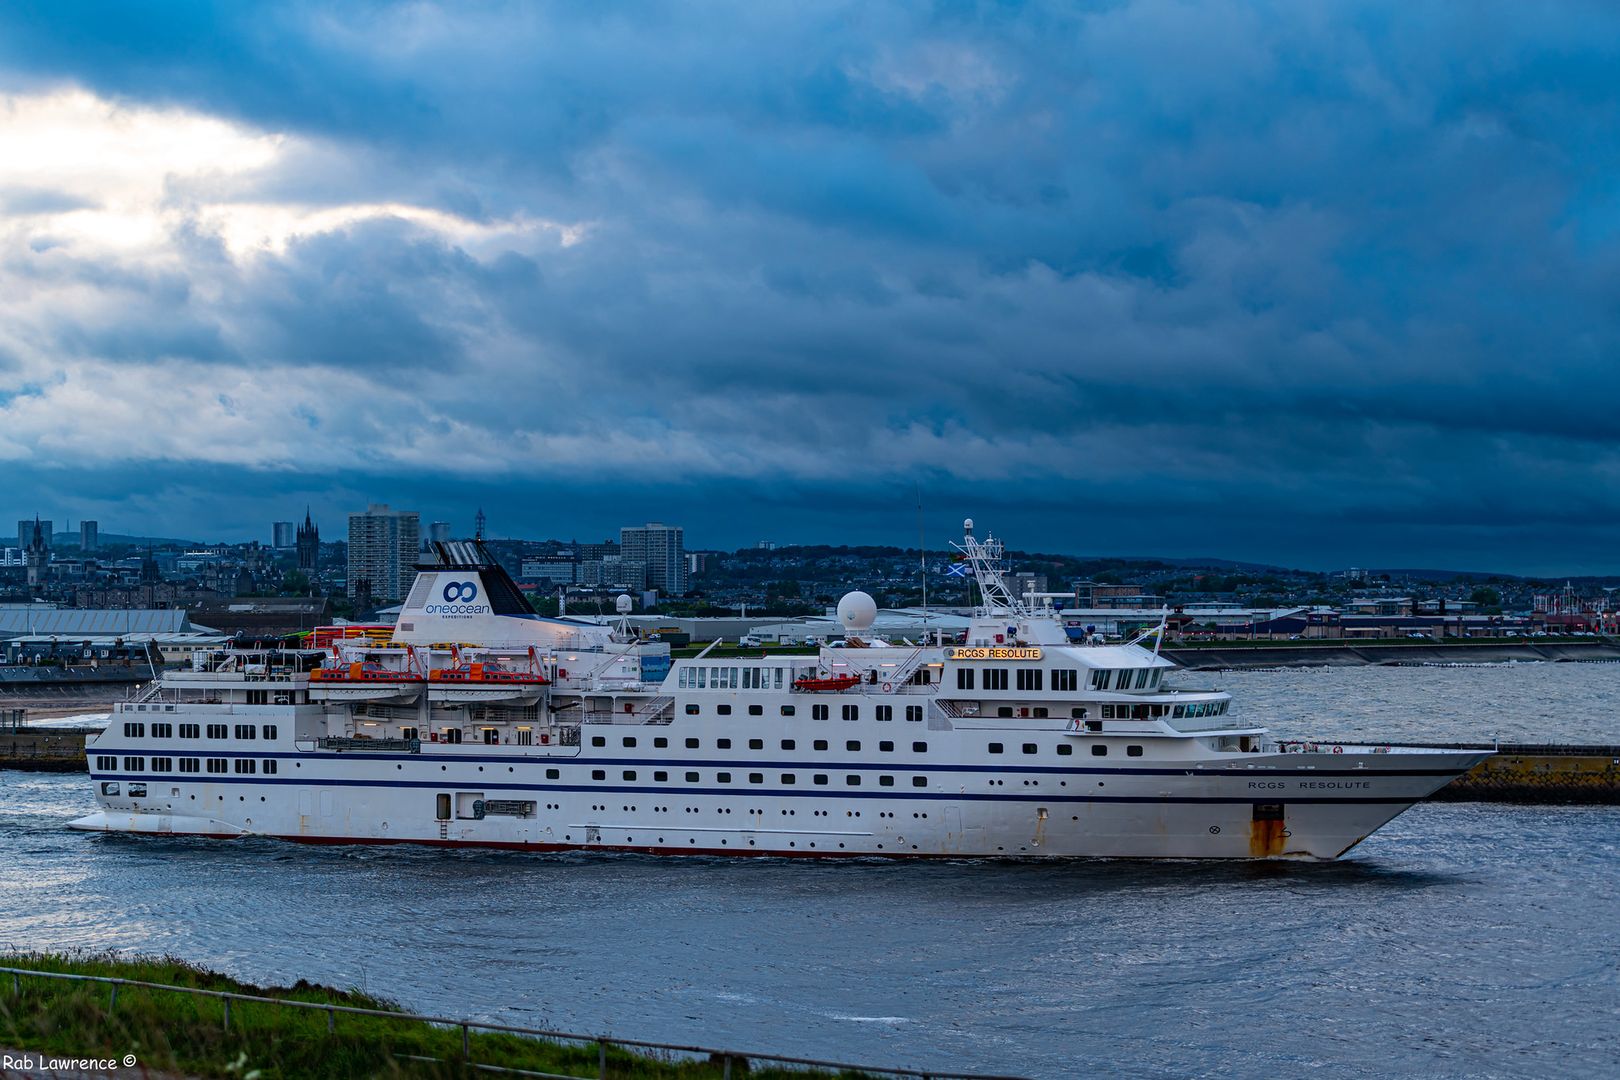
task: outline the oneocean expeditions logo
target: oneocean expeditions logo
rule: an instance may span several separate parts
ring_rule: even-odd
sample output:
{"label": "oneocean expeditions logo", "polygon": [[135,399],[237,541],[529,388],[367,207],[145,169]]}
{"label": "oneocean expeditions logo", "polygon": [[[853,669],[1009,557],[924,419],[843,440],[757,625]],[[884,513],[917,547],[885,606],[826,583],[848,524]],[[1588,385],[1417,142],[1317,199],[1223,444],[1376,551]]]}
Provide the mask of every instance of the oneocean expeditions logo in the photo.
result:
{"label": "oneocean expeditions logo", "polygon": [[440,591],[444,603],[430,603],[424,606],[424,613],[450,617],[467,617],[492,613],[488,603],[474,603],[480,594],[477,582],[452,580],[445,583]]}
{"label": "oneocean expeditions logo", "polygon": [[470,601],[476,598],[478,591],[477,585],[472,582],[458,582],[452,581],[445,585],[442,594],[444,601],[448,603],[455,603],[459,601]]}

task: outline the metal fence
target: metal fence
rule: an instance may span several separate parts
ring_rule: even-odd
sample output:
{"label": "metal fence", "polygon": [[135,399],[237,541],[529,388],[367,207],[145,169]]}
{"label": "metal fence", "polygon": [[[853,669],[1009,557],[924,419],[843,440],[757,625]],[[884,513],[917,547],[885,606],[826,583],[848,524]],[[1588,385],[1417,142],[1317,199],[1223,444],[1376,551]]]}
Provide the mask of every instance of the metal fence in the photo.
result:
{"label": "metal fence", "polygon": [[[116,1007],[120,986],[218,999],[223,1003],[222,1024],[229,1031],[232,1023],[231,1002],[243,1002],[326,1012],[328,1034],[335,1033],[339,1014],[424,1023],[461,1032],[462,1053],[458,1063],[482,1071],[554,1080],[583,1080],[578,1075],[545,1073],[476,1062],[472,1058],[471,1032],[475,1031],[524,1036],[536,1039],[597,1046],[597,1080],[608,1080],[608,1047],[707,1057],[721,1067],[724,1080],[744,1074],[751,1062],[764,1062],[792,1067],[814,1068],[881,1077],[900,1077],[918,1080],[1023,1080],[1013,1076],[883,1067],[801,1057],[545,1030],[463,1019],[211,990],[113,977],[44,971],[26,968],[0,967],[0,975],[10,974],[13,994],[20,997],[24,977],[99,984],[110,986],[109,1012]],[[451,1064],[441,1059],[402,1056],[406,1059]]]}

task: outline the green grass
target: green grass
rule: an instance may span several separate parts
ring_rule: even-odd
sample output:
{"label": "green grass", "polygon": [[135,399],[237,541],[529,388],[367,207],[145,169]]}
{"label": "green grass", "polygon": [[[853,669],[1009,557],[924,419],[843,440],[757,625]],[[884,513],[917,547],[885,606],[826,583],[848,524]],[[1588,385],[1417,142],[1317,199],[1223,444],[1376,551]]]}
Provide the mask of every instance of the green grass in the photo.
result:
{"label": "green grass", "polygon": [[[278,1078],[463,1077],[500,1075],[471,1068],[462,1059],[462,1031],[416,1021],[337,1014],[334,1032],[329,1032],[327,1011],[232,1001],[227,1031],[222,1000],[158,990],[119,986],[114,1005],[110,985],[20,977],[20,993],[13,991],[12,975],[0,975],[0,1047],[61,1057],[137,1057],[142,1068],[191,1076],[259,1080]],[[0,954],[0,966],[113,977],[178,986],[369,1009],[398,1010],[397,1004],[368,994],[300,982],[291,987],[258,988],[173,958],[120,958],[108,954]],[[583,1077],[598,1076],[598,1045],[570,1044],[475,1030],[469,1037],[472,1063]],[[609,1045],[607,1076],[629,1080],[702,1080],[723,1075],[721,1063],[672,1054],[634,1053]],[[756,1078],[861,1076],[756,1065],[747,1075]],[[732,1074],[740,1077],[748,1066],[737,1061]],[[438,1063],[413,1061],[411,1057],[438,1058]]]}

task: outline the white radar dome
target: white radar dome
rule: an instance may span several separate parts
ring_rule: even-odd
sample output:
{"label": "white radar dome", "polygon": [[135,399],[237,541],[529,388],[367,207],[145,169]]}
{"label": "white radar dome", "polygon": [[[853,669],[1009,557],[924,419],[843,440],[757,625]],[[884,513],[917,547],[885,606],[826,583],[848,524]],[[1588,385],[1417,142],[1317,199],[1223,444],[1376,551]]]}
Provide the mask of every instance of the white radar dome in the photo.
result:
{"label": "white radar dome", "polygon": [[877,606],[875,600],[865,592],[856,591],[844,595],[838,604],[837,611],[838,620],[848,632],[864,631],[870,628],[877,616]]}
{"label": "white radar dome", "polygon": [[632,613],[633,609],[633,598],[627,594],[620,594],[616,600],[616,612],[621,615],[627,615]]}

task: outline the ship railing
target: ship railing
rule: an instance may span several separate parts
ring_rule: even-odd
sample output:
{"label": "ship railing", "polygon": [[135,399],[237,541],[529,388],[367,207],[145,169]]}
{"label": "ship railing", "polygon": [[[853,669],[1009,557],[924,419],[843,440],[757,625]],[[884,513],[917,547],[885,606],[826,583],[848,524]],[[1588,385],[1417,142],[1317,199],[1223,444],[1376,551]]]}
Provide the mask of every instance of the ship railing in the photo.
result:
{"label": "ship railing", "polygon": [[316,748],[320,750],[341,751],[421,753],[421,739],[411,738],[378,737],[370,738],[333,736],[316,738]]}
{"label": "ship railing", "polygon": [[[327,1014],[326,1035],[336,1037],[339,1017],[366,1017],[421,1023],[461,1033],[461,1054],[452,1060],[401,1054],[397,1058],[449,1066],[455,1071],[468,1070],[561,1080],[579,1080],[578,1076],[534,1072],[473,1060],[473,1050],[484,1048],[472,1040],[472,1033],[490,1033],[597,1047],[597,1077],[601,1080],[622,1074],[621,1064],[609,1058],[610,1047],[697,1059],[719,1066],[725,1079],[747,1074],[754,1063],[769,1063],[787,1067],[776,1071],[789,1072],[807,1068],[836,1071],[839,1075],[884,1076],[934,1080],[1022,1080],[1012,1076],[879,1066],[694,1045],[663,1043],[610,1036],[581,1034],[459,1018],[191,987],[111,976],[58,972],[6,966],[0,968],[0,975],[10,975],[12,996],[22,997],[22,979],[41,979],[109,986],[108,1014],[116,1008],[120,988],[185,995],[220,1002],[222,1029],[232,1031],[234,1003],[308,1010]],[[238,1031],[251,1014],[241,1011],[235,1019]]]}

